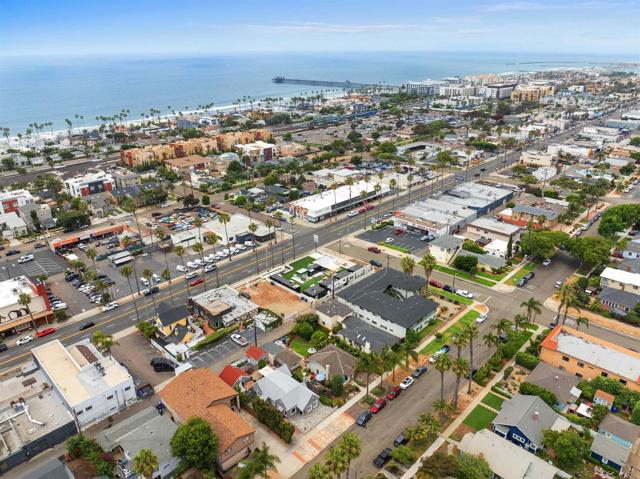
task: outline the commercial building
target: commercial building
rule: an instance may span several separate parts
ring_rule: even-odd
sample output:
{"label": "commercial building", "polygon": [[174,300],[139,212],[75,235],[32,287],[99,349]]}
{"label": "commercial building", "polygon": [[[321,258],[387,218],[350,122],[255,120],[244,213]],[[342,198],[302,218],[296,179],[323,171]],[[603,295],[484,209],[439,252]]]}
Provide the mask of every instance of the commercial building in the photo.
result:
{"label": "commercial building", "polygon": [[350,308],[358,318],[398,338],[404,338],[408,329],[420,331],[430,323],[428,322],[436,317],[438,304],[433,301],[422,296],[426,293],[427,284],[423,277],[415,276],[408,278],[403,273],[391,268],[384,268],[363,278],[347,287],[337,292],[335,296],[338,300]]}
{"label": "commercial building", "polygon": [[541,344],[540,359],[546,363],[575,375],[580,378],[589,379],[599,376],[607,377],[618,381],[633,391],[640,391],[640,353],[631,350],[562,325],[557,325]]}
{"label": "commercial building", "polygon": [[33,197],[29,191],[21,189],[21,190],[6,191],[0,192],[0,213],[5,214],[17,211],[20,207],[33,202]]}
{"label": "commercial building", "polygon": [[535,102],[545,96],[549,96],[554,94],[554,87],[551,85],[534,86],[536,85],[518,85],[511,93],[510,97],[513,102]]}
{"label": "commercial building", "polygon": [[254,443],[254,436],[255,430],[237,413],[240,409],[240,402],[238,393],[210,370],[197,368],[184,372],[176,377],[160,391],[160,397],[175,421],[179,423],[184,423],[192,417],[199,417],[208,422],[218,439],[218,450],[217,465],[219,470],[223,472],[228,470],[249,455]]}
{"label": "commercial building", "polygon": [[620,138],[620,133],[618,128],[609,127],[591,126],[585,126],[578,134],[578,136],[584,138],[600,142],[617,142]]}
{"label": "commercial building", "polygon": [[[186,247],[194,244],[198,242],[205,244],[204,239],[207,233],[214,233],[219,239],[219,244],[227,246],[236,243],[242,243],[254,239],[259,242],[264,242],[275,236],[275,230],[268,229],[265,224],[255,219],[251,219],[241,214],[231,214],[229,220],[225,225],[216,219],[203,224],[199,231],[201,236],[198,235],[198,228],[193,228],[172,234],[171,238],[173,245],[181,245]],[[249,230],[249,225],[252,223],[256,224],[257,228],[253,235]]]}
{"label": "commercial building", "polygon": [[600,285],[604,288],[610,288],[639,294],[640,290],[640,274],[609,267],[606,267],[600,276]]}
{"label": "commercial building", "polygon": [[124,410],[137,400],[133,379],[126,369],[111,356],[105,356],[87,339],[66,347],[56,339],[31,349],[34,359],[77,420],[81,427],[85,427],[95,422]]}
{"label": "commercial building", "polygon": [[342,186],[290,202],[290,208],[295,212],[296,216],[302,217],[311,222],[317,222],[341,212],[355,208],[356,206],[366,202],[372,201],[380,197],[389,194],[390,190],[389,186],[381,183],[379,191],[376,191],[376,183],[372,182],[359,181],[350,186]]}
{"label": "commercial building", "polygon": [[268,143],[261,141],[256,141],[256,142],[244,144],[239,144],[235,146],[236,151],[242,158],[247,157],[249,158],[249,163],[252,164],[260,163],[273,160],[278,158],[279,154],[278,147],[274,144]]}
{"label": "commercial building", "polygon": [[475,220],[467,226],[467,233],[491,240],[500,240],[509,242],[510,237],[514,242],[518,238],[521,228],[520,226],[498,221],[492,218],[483,217]]}
{"label": "commercial building", "polygon": [[[35,283],[25,276],[20,276],[0,282],[0,333],[16,334],[36,326],[40,326],[53,319],[53,316],[44,283]],[[32,298],[28,308],[19,304],[19,296],[23,293],[27,294]]]}
{"label": "commercial building", "polygon": [[444,83],[440,81],[428,80],[423,81],[409,81],[403,84],[402,86],[407,93],[413,93],[423,95],[431,96],[435,95],[439,93],[439,89]]}
{"label": "commercial building", "polygon": [[16,375],[4,375],[0,381],[0,453],[0,474],[4,473],[16,466],[31,459],[42,452],[63,442],[78,431],[73,418],[45,375],[31,363],[27,367],[17,369]]}
{"label": "commercial building", "polygon": [[554,157],[551,153],[547,153],[539,151],[524,150],[520,157],[520,163],[527,166],[550,167],[553,163]]}
{"label": "commercial building", "polygon": [[577,157],[592,157],[594,154],[594,146],[575,143],[554,143],[547,146],[547,153],[552,154],[555,158],[561,154],[566,154],[571,155]]}
{"label": "commercial building", "polygon": [[111,191],[115,186],[115,182],[112,175],[99,170],[90,172],[70,178],[64,181],[64,187],[66,192],[70,195],[76,197],[84,197],[92,194]]}
{"label": "commercial building", "polygon": [[249,322],[258,313],[258,306],[240,294],[234,289],[226,284],[220,287],[201,293],[188,299],[188,306],[192,313],[201,317],[208,322],[211,328],[229,327],[231,324]]}

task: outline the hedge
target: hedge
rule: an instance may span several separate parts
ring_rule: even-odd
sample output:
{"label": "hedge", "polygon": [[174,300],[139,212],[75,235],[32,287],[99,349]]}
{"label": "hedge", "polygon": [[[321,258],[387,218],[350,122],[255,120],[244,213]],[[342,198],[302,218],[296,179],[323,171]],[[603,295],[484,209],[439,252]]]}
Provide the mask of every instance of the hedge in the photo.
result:
{"label": "hedge", "polygon": [[199,350],[210,344],[214,343],[219,340],[226,335],[234,331],[239,328],[239,324],[238,323],[226,328],[222,328],[214,332],[196,344],[193,348],[195,350]]}
{"label": "hedge", "polygon": [[512,398],[512,394],[503,389],[498,387],[499,386],[494,385],[491,389],[492,391],[508,398]]}
{"label": "hedge", "polygon": [[532,371],[538,365],[540,360],[534,355],[523,352],[518,352],[516,355],[515,363]]}
{"label": "hedge", "polygon": [[255,398],[252,404],[258,420],[270,429],[282,439],[286,443],[290,445],[295,428],[288,420],[284,418],[281,412],[272,404],[259,398]]}
{"label": "hedge", "polygon": [[525,395],[534,395],[539,397],[546,403],[550,406],[554,406],[557,401],[556,397],[554,393],[546,389],[536,385],[526,382],[520,383],[519,393]]}

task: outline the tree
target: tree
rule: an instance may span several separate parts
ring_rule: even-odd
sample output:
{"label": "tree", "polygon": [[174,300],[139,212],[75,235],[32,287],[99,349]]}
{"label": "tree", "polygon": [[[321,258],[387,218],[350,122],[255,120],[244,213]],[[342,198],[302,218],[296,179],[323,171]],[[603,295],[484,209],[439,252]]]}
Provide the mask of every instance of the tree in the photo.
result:
{"label": "tree", "polygon": [[453,406],[454,410],[457,409],[458,401],[458,394],[460,382],[463,377],[470,374],[470,369],[469,364],[465,358],[459,357],[453,363],[451,368],[456,377],[453,399]]}
{"label": "tree", "polygon": [[[216,250],[216,245],[219,239],[219,238],[216,234],[212,233],[205,233],[204,238],[206,243],[211,246],[213,247],[213,252],[215,256]],[[216,266],[215,270],[216,274],[216,287],[220,287],[218,268]]]}
{"label": "tree", "polygon": [[146,479],[150,479],[157,468],[158,470],[158,459],[151,449],[144,448],[139,450],[133,459],[133,471],[142,476]]}
{"label": "tree", "polygon": [[[434,365],[435,369],[440,373],[440,401],[445,402],[444,395],[444,376],[445,372],[450,370],[452,366],[451,358],[448,353],[438,355],[436,359]],[[441,417],[440,418],[441,422],[444,422],[444,414],[441,413]]]}
{"label": "tree", "polygon": [[341,438],[338,444],[338,446],[346,457],[347,461],[346,474],[346,478],[349,479],[350,469],[351,462],[358,457],[361,453],[361,440],[356,434],[352,433],[345,433]]}
{"label": "tree", "polygon": [[455,257],[454,262],[454,267],[459,270],[468,272],[473,275],[477,271],[478,259],[477,257],[469,255],[460,255],[460,254]]}
{"label": "tree", "polygon": [[[153,272],[149,269],[148,268],[143,270],[142,276],[147,280],[149,284],[152,284],[153,278]],[[155,296],[153,293],[151,296],[155,315],[157,316],[157,309],[155,300]]]}
{"label": "tree", "polygon": [[91,340],[92,344],[97,347],[100,351],[108,353],[113,345],[116,344],[114,340],[112,335],[105,334],[101,331],[95,331],[92,335]]}
{"label": "tree", "polygon": [[29,306],[32,300],[31,295],[27,293],[20,293],[18,299],[18,304],[25,307],[26,308],[29,315],[30,315],[31,321],[35,330],[36,335],[38,331],[36,323],[31,310]]}
{"label": "tree", "polygon": [[250,230],[252,241],[252,245],[255,257],[256,269],[256,274],[260,274],[259,263],[259,259],[258,257],[255,233],[256,233],[258,227],[256,223],[251,222],[248,227],[249,232]]}
{"label": "tree", "polygon": [[374,353],[362,353],[357,359],[356,370],[360,372],[364,372],[366,375],[366,396],[370,395],[369,394],[369,382],[370,374],[374,373],[378,373],[381,369],[381,362],[379,356]]}
{"label": "tree", "polygon": [[331,473],[327,467],[324,464],[316,463],[309,470],[308,474],[307,479],[332,479]]}
{"label": "tree", "polygon": [[401,260],[401,267],[405,275],[405,299],[409,298],[408,297],[408,282],[413,274],[416,263],[412,257],[408,256],[403,256]]}
{"label": "tree", "polygon": [[418,263],[418,265],[422,266],[424,270],[425,278],[426,276],[427,283],[429,283],[429,278],[434,269],[437,264],[436,258],[432,255],[427,253],[422,257]]}
{"label": "tree", "polygon": [[340,478],[342,473],[348,468],[348,460],[346,454],[338,447],[331,447],[325,456],[325,463],[328,469],[332,474],[336,478]]}
{"label": "tree", "polygon": [[455,456],[436,451],[433,455],[427,457],[423,460],[416,476],[419,479],[440,479],[448,477],[454,477],[457,473],[458,469]]}
{"label": "tree", "polygon": [[120,274],[126,278],[129,286],[131,296],[133,300],[134,307],[136,315],[137,321],[140,322],[140,318],[139,313],[137,306],[136,299],[132,286],[130,278],[133,273],[133,267],[126,265],[120,269]]}
{"label": "tree", "polygon": [[416,458],[415,452],[409,447],[405,445],[401,445],[392,449],[391,455],[395,460],[401,464],[408,466],[414,463]]}
{"label": "tree", "polygon": [[456,459],[457,472],[456,477],[459,479],[490,479],[493,477],[493,473],[486,460],[478,456],[465,453],[461,453]]}
{"label": "tree", "polygon": [[97,250],[93,247],[91,247],[87,249],[86,254],[88,258],[92,261],[94,271],[97,271],[96,264],[95,260],[97,256]]}
{"label": "tree", "polygon": [[578,467],[589,450],[589,443],[579,434],[571,429],[560,431],[556,431],[549,429],[543,430],[543,445],[553,450],[559,466],[563,468],[572,469]]}
{"label": "tree", "polygon": [[270,453],[268,446],[263,442],[261,447],[256,448],[250,455],[250,467],[257,475],[261,476],[265,479],[267,479],[269,471],[277,471],[276,464],[280,462],[279,457]]}
{"label": "tree", "polygon": [[[473,349],[474,339],[478,338],[479,332],[478,327],[475,321],[463,326],[462,333],[466,336],[469,346],[469,365],[470,371],[473,371],[474,362]],[[470,372],[468,385],[467,394],[471,394],[472,384],[472,375]]]}
{"label": "tree", "polygon": [[[218,215],[218,221],[224,226],[226,242],[227,248],[229,244],[229,238],[228,234],[227,225],[230,220],[230,215],[226,213],[222,212],[221,211]],[[232,256],[233,255],[229,254],[229,261],[231,261]]]}
{"label": "tree", "polygon": [[526,316],[527,322],[535,323],[535,317],[539,314],[541,314],[541,307],[542,305],[540,301],[533,297],[530,297],[528,300],[521,302],[520,307],[522,308],[526,308]]}
{"label": "tree", "polygon": [[[193,246],[192,248],[194,252],[200,256],[200,260],[204,266],[205,263],[204,260],[204,253],[203,255],[204,248],[202,243],[200,242],[196,242]],[[203,269],[202,273],[203,285],[203,291],[207,291],[206,280],[206,274]]]}
{"label": "tree", "polygon": [[404,358],[404,362],[405,368],[409,369],[409,360],[410,358],[417,362],[419,356],[415,349],[419,345],[420,341],[420,337],[419,333],[413,330],[409,329],[406,333],[402,343],[399,351]]}
{"label": "tree", "polygon": [[192,417],[185,423],[179,426],[170,443],[172,454],[182,460],[187,467],[194,467],[202,471],[214,470],[218,452],[218,439],[208,423],[202,418]]}
{"label": "tree", "polygon": [[560,305],[558,311],[560,313],[564,307],[564,313],[562,323],[564,326],[570,308],[574,308],[579,311],[578,306],[578,299],[575,290],[574,285],[566,283],[561,286],[558,294],[558,298],[560,302]]}
{"label": "tree", "polygon": [[331,391],[334,396],[341,396],[344,391],[344,377],[338,374],[331,376],[330,381],[330,385]]}

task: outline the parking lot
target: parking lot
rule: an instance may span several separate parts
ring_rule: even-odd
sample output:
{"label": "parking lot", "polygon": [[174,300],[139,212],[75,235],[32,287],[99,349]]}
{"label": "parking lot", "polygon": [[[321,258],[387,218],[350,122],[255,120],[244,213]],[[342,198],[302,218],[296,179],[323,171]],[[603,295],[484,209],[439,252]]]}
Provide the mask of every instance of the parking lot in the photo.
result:
{"label": "parking lot", "polygon": [[375,244],[391,239],[389,243],[404,248],[413,254],[419,256],[427,252],[428,242],[420,240],[421,235],[411,232],[404,232],[399,235],[395,235],[393,227],[388,226],[379,230],[369,230],[362,233],[357,236],[360,239]]}
{"label": "parking lot", "polygon": [[19,276],[24,275],[34,278],[41,275],[52,276],[63,271],[66,266],[64,260],[47,249],[33,250],[34,259],[28,262],[22,264],[18,263],[19,255],[7,257],[1,264],[0,269],[0,281]]}
{"label": "parking lot", "polygon": [[136,332],[122,337],[113,345],[111,349],[113,357],[126,367],[134,379],[136,386],[148,384],[155,386],[173,377],[175,373],[165,371],[156,373],[150,365],[151,359],[162,356],[160,352],[152,347],[146,339],[140,334]]}
{"label": "parking lot", "polygon": [[[190,356],[189,361],[196,367],[206,367],[224,358],[233,352],[244,348],[234,343],[227,335],[224,339],[217,343],[195,353]],[[250,345],[254,343],[254,329],[252,325],[251,327],[239,332],[240,335],[247,339]],[[258,330],[258,338],[263,333],[259,328]]]}

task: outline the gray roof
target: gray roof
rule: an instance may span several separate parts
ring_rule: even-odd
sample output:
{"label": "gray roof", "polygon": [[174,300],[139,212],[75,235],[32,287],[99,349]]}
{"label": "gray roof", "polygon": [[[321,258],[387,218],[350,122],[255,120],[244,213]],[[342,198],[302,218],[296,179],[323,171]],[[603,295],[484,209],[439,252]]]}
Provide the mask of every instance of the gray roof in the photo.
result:
{"label": "gray roof", "polygon": [[626,258],[628,259],[624,259],[618,266],[617,270],[618,269],[638,274],[640,273],[640,259],[632,259]]}
{"label": "gray roof", "polygon": [[330,298],[315,305],[316,311],[320,312],[330,317],[337,316],[345,317],[352,314],[352,310],[347,306],[333,298]]}
{"label": "gray roof", "polygon": [[622,466],[626,463],[632,449],[626,447],[615,441],[600,434],[596,434],[592,443],[590,450],[612,462]]}
{"label": "gray roof", "polygon": [[614,435],[632,444],[638,437],[640,433],[640,427],[631,423],[612,414],[608,414],[602,421],[599,426],[599,431],[604,431],[612,435]]}
{"label": "gray roof", "polygon": [[[337,295],[349,303],[356,305],[381,317],[388,321],[393,322],[408,329],[426,316],[434,313],[437,309],[437,303],[416,293],[406,299],[393,296],[385,292],[389,286],[405,291],[417,292],[427,284],[425,279],[420,276],[413,276],[408,278],[403,273],[391,268],[385,268],[364,278],[350,286],[338,292]],[[402,314],[398,314],[401,310]]]}
{"label": "gray roof", "polygon": [[287,367],[283,365],[271,373],[257,381],[253,388],[260,397],[282,405],[286,411],[296,408],[303,412],[309,403],[318,398],[317,394],[308,389],[306,385],[295,380]]}
{"label": "gray roof", "polygon": [[160,323],[164,326],[168,326],[176,322],[189,316],[189,312],[185,303],[181,305],[176,307],[172,307],[169,303],[161,302],[158,306],[158,316]]}
{"label": "gray roof", "polygon": [[551,428],[554,424],[559,416],[556,412],[541,399],[537,396],[525,395],[517,395],[512,398],[504,402],[498,415],[493,422],[496,425],[514,426],[524,433],[528,439],[534,443],[537,447],[541,447],[543,437],[542,430]]}
{"label": "gray roof", "polygon": [[429,243],[429,247],[433,246],[441,248],[441,249],[450,250],[458,248],[463,243],[464,239],[451,235],[445,235],[438,237]]}
{"label": "gray roof", "polygon": [[607,302],[612,305],[617,306],[623,306],[630,309],[634,308],[639,301],[640,303],[640,296],[628,291],[624,291],[613,288],[606,287],[597,295],[602,302]]}
{"label": "gray roof", "polygon": [[266,343],[260,346],[260,348],[266,353],[270,355],[275,356],[282,351],[285,349],[281,346],[272,342],[268,343]]}
{"label": "gray roof", "polygon": [[288,369],[293,370],[299,367],[300,362],[302,357],[296,353],[288,349],[283,349],[276,355],[275,360],[276,364],[283,365],[287,365]]}
{"label": "gray roof", "polygon": [[560,403],[565,403],[571,398],[571,389],[575,387],[579,384],[580,380],[575,376],[542,362],[540,362],[534,369],[526,379],[527,382],[536,385],[553,392]]}
{"label": "gray roof", "polygon": [[623,251],[627,251],[635,253],[640,253],[640,242],[636,241],[629,241],[625,247]]}
{"label": "gray roof", "polygon": [[394,346],[400,339],[392,335],[361,320],[354,316],[349,316],[343,322],[343,329],[336,333],[363,348],[368,342],[371,352],[379,353],[387,346]]}
{"label": "gray roof", "polygon": [[329,367],[329,374],[332,376],[336,374],[341,374],[347,377],[353,377],[356,367],[356,358],[347,352],[339,348],[333,344],[329,344],[307,358],[307,364],[314,363],[318,363],[322,368],[326,368],[327,364]]}
{"label": "gray roof", "polygon": [[473,256],[478,258],[478,264],[484,265],[493,268],[498,269],[506,266],[506,260],[503,258],[495,256],[488,254],[480,254],[473,252],[465,250],[460,250],[458,254],[460,256]]}
{"label": "gray roof", "polygon": [[30,470],[29,477],[32,479],[74,479],[74,476],[64,462],[63,462],[58,458],[52,458],[45,462],[41,461],[39,466],[34,469]]}
{"label": "gray roof", "polygon": [[521,212],[529,214],[537,217],[542,216],[549,220],[555,220],[558,215],[555,211],[548,209],[544,209],[524,204],[517,204],[511,211],[517,212]]}

